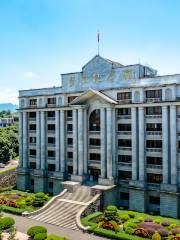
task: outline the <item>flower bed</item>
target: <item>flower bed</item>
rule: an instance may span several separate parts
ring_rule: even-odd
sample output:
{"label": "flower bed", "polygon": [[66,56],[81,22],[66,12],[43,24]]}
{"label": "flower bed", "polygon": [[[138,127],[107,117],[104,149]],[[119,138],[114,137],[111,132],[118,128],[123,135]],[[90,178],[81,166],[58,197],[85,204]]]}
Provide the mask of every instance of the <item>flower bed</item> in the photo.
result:
{"label": "flower bed", "polygon": [[0,207],[2,211],[9,212],[20,215],[25,211],[31,212],[36,210],[41,207],[50,199],[48,195],[40,192],[35,194],[26,192],[22,192],[13,190],[9,191],[1,192],[0,195]]}
{"label": "flower bed", "polygon": [[86,217],[81,219],[82,225],[90,227],[89,231],[102,236],[108,237],[112,239],[152,239],[156,240],[167,239],[173,239],[173,237],[180,237],[180,220],[171,218],[165,218],[158,216],[154,216],[147,214],[136,212],[130,211],[120,210],[115,206],[108,206],[103,213],[101,212],[97,212]]}

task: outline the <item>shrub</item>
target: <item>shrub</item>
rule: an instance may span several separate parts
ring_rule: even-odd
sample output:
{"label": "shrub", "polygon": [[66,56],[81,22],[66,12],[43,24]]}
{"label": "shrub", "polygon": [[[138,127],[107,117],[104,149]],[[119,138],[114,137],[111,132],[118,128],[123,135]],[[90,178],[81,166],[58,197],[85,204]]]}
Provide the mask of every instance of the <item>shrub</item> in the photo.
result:
{"label": "shrub", "polygon": [[128,227],[125,229],[125,233],[130,234],[128,235],[132,235],[134,233],[134,229],[130,227]]}
{"label": "shrub", "polygon": [[152,227],[147,228],[145,229],[149,235],[153,235],[155,233],[155,229]]}
{"label": "shrub", "polygon": [[4,205],[1,207],[2,211],[7,212],[14,213],[12,214],[22,215],[22,214],[25,210],[24,209],[20,209],[11,207]]}
{"label": "shrub", "polygon": [[110,205],[105,209],[104,214],[105,219],[109,221],[113,220],[118,222],[119,221],[118,214],[118,210],[116,206]]}
{"label": "shrub", "polygon": [[139,217],[136,219],[140,222],[143,222],[144,220],[144,218],[143,217]]}
{"label": "shrub", "polygon": [[133,211],[129,211],[131,212],[128,212],[128,214],[130,218],[134,218],[135,217],[135,213]]}
{"label": "shrub", "polygon": [[161,240],[161,235],[157,232],[153,234],[152,239],[153,240]]}
{"label": "shrub", "polygon": [[161,220],[157,218],[157,219],[154,220],[154,223],[159,224],[161,223]]}
{"label": "shrub", "polygon": [[180,234],[180,227],[175,227],[171,230],[173,235],[175,235]]}
{"label": "shrub", "polygon": [[130,222],[126,225],[125,229],[126,228],[131,228],[135,229],[137,226],[137,224]]}
{"label": "shrub", "polygon": [[106,207],[106,210],[109,211],[113,211],[117,212],[117,210],[118,210],[116,206],[112,205],[110,205]]}
{"label": "shrub", "polygon": [[47,239],[47,233],[39,233],[34,236],[34,240],[43,240]]}
{"label": "shrub", "polygon": [[35,226],[30,228],[29,228],[27,232],[27,235],[33,238],[35,238],[33,237],[39,233],[47,233],[47,229],[45,227],[41,226]]}
{"label": "shrub", "polygon": [[151,218],[146,218],[145,217],[144,222],[153,222],[153,219]]}
{"label": "shrub", "polygon": [[60,237],[55,235],[48,235],[46,240],[68,240],[68,239],[64,237]]}
{"label": "shrub", "polygon": [[[176,224],[171,224],[168,226],[168,230],[170,230],[177,226]],[[179,227],[180,227],[180,226],[179,225]]]}
{"label": "shrub", "polygon": [[158,229],[158,233],[162,236],[160,237],[167,237],[168,235],[168,230],[164,229],[160,229],[159,231]]}
{"label": "shrub", "polygon": [[33,206],[38,207],[45,205],[44,204],[48,199],[48,195],[42,192],[39,192],[34,195]]}
{"label": "shrub", "polygon": [[0,229],[4,229],[2,230],[7,229],[8,229],[12,227],[15,223],[14,219],[10,217],[4,217],[0,219]]}
{"label": "shrub", "polygon": [[170,225],[170,222],[168,220],[164,220],[161,224],[161,225],[166,227]]}
{"label": "shrub", "polygon": [[124,210],[124,207],[120,206],[119,208],[120,210]]}
{"label": "shrub", "polygon": [[124,222],[128,221],[130,217],[126,214],[122,214],[124,215],[119,215],[119,219],[120,218],[122,222]]}

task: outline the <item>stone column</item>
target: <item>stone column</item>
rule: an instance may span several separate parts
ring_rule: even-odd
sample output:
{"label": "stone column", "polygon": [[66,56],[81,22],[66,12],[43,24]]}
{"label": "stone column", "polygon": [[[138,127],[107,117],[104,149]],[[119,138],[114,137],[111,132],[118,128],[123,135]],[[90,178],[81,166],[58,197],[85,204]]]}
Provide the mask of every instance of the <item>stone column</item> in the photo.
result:
{"label": "stone column", "polygon": [[28,164],[28,128],[27,117],[27,113],[25,112],[23,112],[23,168],[27,168]]}
{"label": "stone column", "polygon": [[77,175],[78,173],[78,147],[77,143],[78,139],[78,134],[77,136],[78,132],[77,119],[77,109],[73,109],[73,175]]}
{"label": "stone column", "polygon": [[37,156],[36,161],[36,169],[40,169],[41,161],[41,123],[40,116],[40,112],[38,112],[40,111],[36,112],[36,152]]}
{"label": "stone column", "polygon": [[46,166],[46,120],[45,118],[46,116],[44,111],[42,111],[41,114],[41,170],[45,170]]}
{"label": "stone column", "polygon": [[64,110],[60,110],[60,132],[61,130],[60,139],[60,151],[61,155],[60,153],[61,159],[60,157],[61,161],[61,172],[64,173],[65,173],[65,145],[66,147],[65,141],[66,143],[65,138],[65,112]]}
{"label": "stone column", "polygon": [[106,142],[105,137],[105,133],[106,129],[105,128],[106,124],[105,123],[106,119],[105,112],[105,108],[101,108],[100,111],[100,124],[101,130],[100,134],[101,142],[101,178],[104,179],[106,178],[107,171],[106,164],[106,145],[105,147]]}
{"label": "stone column", "polygon": [[131,129],[132,127],[131,135],[132,137],[131,136],[132,142],[132,180],[135,181],[137,180],[137,122],[136,107],[132,107],[134,108],[131,108]]}
{"label": "stone column", "polygon": [[84,122],[83,120],[84,124],[84,174],[87,175],[88,173],[88,126],[87,113],[87,109],[83,109],[85,110],[82,112],[84,112],[83,116]]}
{"label": "stone column", "polygon": [[106,152],[107,156],[107,177],[108,179],[112,179],[113,178],[112,173],[112,110],[109,106],[107,109],[106,107],[106,125],[107,133],[106,137],[108,138],[106,138],[107,146],[106,144],[107,154]]}
{"label": "stone column", "polygon": [[169,136],[168,131],[168,108],[167,106],[163,106],[162,109],[162,136],[163,140],[162,144],[163,158],[163,182],[164,184],[168,184],[168,178],[169,180],[168,175],[169,175],[168,170],[168,155],[169,157],[168,152],[169,154],[168,147],[168,134]]}
{"label": "stone column", "polygon": [[144,109],[143,107],[139,107],[139,180],[143,182],[144,182],[145,178],[145,146],[144,129]]}
{"label": "stone column", "polygon": [[23,167],[23,113],[21,112],[19,112],[19,167]]}
{"label": "stone column", "polygon": [[116,110],[114,107],[112,110],[112,175],[113,177],[117,177],[117,139],[116,135],[117,131],[117,125],[116,114]]}
{"label": "stone column", "polygon": [[60,112],[57,110],[56,109],[55,115],[56,127],[55,125],[56,131],[56,137],[55,141],[56,149],[56,171],[58,172],[60,169]]}
{"label": "stone column", "polygon": [[83,142],[83,132],[84,134],[83,129],[84,131],[83,126],[83,109],[81,108],[79,109],[78,110],[78,175],[83,176],[84,170],[84,159]]}
{"label": "stone column", "polygon": [[171,155],[171,184],[177,184],[177,137],[176,114],[176,106],[170,106],[170,137],[171,145],[170,143],[171,149],[170,151]]}

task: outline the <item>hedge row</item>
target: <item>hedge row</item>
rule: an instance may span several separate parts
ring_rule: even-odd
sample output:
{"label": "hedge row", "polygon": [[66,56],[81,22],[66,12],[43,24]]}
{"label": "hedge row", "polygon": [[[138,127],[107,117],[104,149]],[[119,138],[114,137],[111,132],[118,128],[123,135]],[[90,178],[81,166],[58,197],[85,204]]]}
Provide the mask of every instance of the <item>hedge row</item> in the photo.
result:
{"label": "hedge row", "polygon": [[0,210],[6,212],[18,215],[22,215],[22,214],[25,210],[24,209],[14,208],[9,206],[3,205],[0,207]]}

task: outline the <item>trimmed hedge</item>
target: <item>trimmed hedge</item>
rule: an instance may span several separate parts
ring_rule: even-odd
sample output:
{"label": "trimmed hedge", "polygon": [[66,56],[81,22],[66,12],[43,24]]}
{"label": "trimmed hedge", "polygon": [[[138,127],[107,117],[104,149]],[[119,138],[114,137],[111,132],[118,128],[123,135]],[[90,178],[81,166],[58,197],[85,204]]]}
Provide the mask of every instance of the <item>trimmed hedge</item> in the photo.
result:
{"label": "trimmed hedge", "polygon": [[52,235],[48,235],[47,239],[45,240],[68,240],[68,239],[64,237],[60,237],[55,235],[50,234]]}
{"label": "trimmed hedge", "polygon": [[10,217],[4,217],[0,219],[0,229],[4,230],[7,229],[11,228],[15,223],[14,219]]}
{"label": "trimmed hedge", "polygon": [[1,211],[7,212],[18,215],[22,215],[22,213],[26,210],[23,209],[15,208],[4,205],[2,205],[0,209],[1,209]]}
{"label": "trimmed hedge", "polygon": [[35,235],[39,234],[40,233],[47,233],[47,229],[45,227],[41,226],[34,226],[30,228],[29,228],[27,232],[27,235],[33,238],[34,240]]}
{"label": "trimmed hedge", "polygon": [[47,233],[39,233],[34,236],[34,240],[43,240],[47,239]]}

